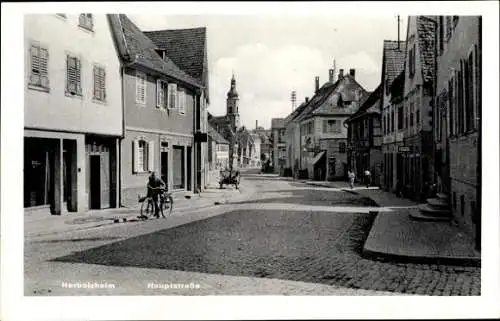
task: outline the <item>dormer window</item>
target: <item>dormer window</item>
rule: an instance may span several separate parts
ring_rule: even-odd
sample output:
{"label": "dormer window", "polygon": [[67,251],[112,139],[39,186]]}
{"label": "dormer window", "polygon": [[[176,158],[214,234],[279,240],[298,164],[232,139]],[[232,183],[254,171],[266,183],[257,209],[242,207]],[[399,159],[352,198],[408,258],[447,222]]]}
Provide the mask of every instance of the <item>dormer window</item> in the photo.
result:
{"label": "dormer window", "polygon": [[166,50],[162,49],[157,49],[155,50],[158,55],[164,60],[165,60],[166,56]]}
{"label": "dormer window", "polygon": [[337,106],[342,107],[344,106],[344,102],[342,98],[342,95],[339,95],[338,102],[337,101]]}

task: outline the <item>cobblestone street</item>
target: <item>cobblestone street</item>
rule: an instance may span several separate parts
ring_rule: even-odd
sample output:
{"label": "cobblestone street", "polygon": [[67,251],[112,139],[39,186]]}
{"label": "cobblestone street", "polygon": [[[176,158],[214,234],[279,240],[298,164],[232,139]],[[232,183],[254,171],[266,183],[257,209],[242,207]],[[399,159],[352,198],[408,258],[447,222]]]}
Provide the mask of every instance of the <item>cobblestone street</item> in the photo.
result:
{"label": "cobblestone street", "polygon": [[[164,229],[56,258],[53,262],[80,263],[124,267],[133,267],[207,273],[221,275],[252,277],[308,282],[349,288],[423,295],[480,295],[480,268],[442,265],[414,264],[375,261],[361,257],[361,250],[376,214],[363,210],[374,206],[373,201],[339,190],[307,187],[303,184],[288,182],[273,178],[251,176],[244,179],[258,191],[250,200],[234,202],[228,211],[222,214],[168,229]],[[322,210],[325,205],[329,207],[351,207],[354,211],[340,212]],[[303,210],[305,204],[309,209]]]}

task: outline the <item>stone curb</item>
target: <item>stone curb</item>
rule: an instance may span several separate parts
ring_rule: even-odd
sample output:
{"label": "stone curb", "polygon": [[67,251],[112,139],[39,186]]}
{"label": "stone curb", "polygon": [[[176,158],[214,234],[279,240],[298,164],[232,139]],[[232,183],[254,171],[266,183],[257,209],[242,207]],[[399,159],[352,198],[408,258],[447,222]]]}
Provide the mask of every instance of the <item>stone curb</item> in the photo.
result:
{"label": "stone curb", "polygon": [[[479,258],[464,257],[438,256],[415,255],[383,252],[372,248],[369,243],[370,235],[380,212],[377,212],[372,226],[363,246],[362,253],[361,253],[364,258],[380,261],[396,261],[399,263],[406,263],[423,264],[450,265],[466,267],[481,267],[481,259]],[[355,195],[361,195],[371,199],[379,208],[380,206],[373,198],[366,195],[363,195],[356,191],[345,188],[341,188],[341,190]],[[332,187],[325,184],[317,183],[305,183],[309,185],[325,187]]]}

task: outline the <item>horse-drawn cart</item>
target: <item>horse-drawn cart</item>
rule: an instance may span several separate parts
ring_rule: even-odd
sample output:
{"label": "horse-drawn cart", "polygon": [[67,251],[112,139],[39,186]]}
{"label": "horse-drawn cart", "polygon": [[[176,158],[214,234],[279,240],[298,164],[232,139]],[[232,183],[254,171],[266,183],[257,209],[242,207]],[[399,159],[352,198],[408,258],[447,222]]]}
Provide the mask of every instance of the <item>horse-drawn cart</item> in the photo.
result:
{"label": "horse-drawn cart", "polygon": [[219,182],[221,190],[224,184],[225,185],[234,185],[237,190],[240,183],[240,175],[239,171],[235,171],[225,170],[220,172],[220,177]]}

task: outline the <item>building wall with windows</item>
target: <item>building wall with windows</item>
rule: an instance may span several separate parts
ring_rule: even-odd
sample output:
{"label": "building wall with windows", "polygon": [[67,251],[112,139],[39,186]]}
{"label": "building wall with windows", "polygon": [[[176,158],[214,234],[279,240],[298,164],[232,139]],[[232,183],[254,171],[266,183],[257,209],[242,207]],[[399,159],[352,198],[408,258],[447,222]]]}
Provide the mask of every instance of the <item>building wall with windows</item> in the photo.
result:
{"label": "building wall with windows", "polygon": [[53,14],[31,14],[24,17],[25,47],[25,83],[25,127],[76,132],[87,132],[117,136],[122,134],[122,109],[120,64],[113,41],[106,15],[93,15],[92,26],[88,29],[80,26],[79,15],[69,14],[64,17]]}
{"label": "building wall with windows", "polygon": [[24,103],[25,144],[24,165],[24,183],[25,209],[48,207],[53,215],[65,212],[81,212],[91,208],[97,209],[117,206],[119,196],[118,157],[119,136],[123,133],[120,64],[106,15],[78,14],[31,14],[24,17],[25,68]]}
{"label": "building wall with windows", "polygon": [[194,156],[193,151],[194,113],[196,97],[192,91],[184,87],[180,82],[154,76],[147,70],[127,69],[123,77],[125,113],[125,138],[122,142],[122,169],[123,191],[122,204],[127,206],[137,203],[138,195],[144,195],[149,172],[154,171],[162,178],[170,190],[184,190],[193,191],[194,185]]}
{"label": "building wall with windows", "polygon": [[480,217],[481,213],[479,188],[480,184],[481,166],[479,159],[480,148],[481,80],[481,45],[480,41],[481,25],[480,16],[445,16],[439,18],[439,50],[438,61],[437,104],[439,108],[434,115],[437,119],[434,129],[434,138],[436,143],[439,159],[439,170],[440,184],[444,186],[450,196],[450,201],[455,219],[461,224],[468,233],[479,235],[480,231]]}

